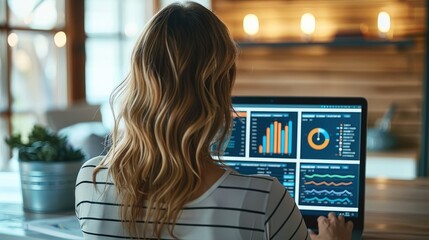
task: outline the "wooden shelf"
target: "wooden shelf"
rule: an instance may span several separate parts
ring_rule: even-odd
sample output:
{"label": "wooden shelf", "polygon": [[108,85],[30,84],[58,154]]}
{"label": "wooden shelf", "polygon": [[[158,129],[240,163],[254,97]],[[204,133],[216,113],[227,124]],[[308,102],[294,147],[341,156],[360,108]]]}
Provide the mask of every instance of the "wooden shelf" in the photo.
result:
{"label": "wooden shelf", "polygon": [[353,38],[346,38],[342,39],[336,39],[332,41],[316,41],[306,42],[302,41],[280,42],[264,42],[250,41],[246,42],[242,41],[237,41],[238,46],[242,48],[264,47],[275,48],[300,47],[318,46],[331,47],[370,47],[391,46],[395,46],[399,48],[409,47],[413,45],[414,41],[410,38],[393,40],[375,39]]}

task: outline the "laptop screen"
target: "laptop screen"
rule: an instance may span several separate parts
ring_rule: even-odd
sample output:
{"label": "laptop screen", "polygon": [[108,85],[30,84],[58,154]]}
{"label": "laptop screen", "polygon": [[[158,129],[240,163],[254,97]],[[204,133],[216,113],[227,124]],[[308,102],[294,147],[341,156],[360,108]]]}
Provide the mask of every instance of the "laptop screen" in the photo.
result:
{"label": "laptop screen", "polygon": [[276,177],[289,191],[305,218],[315,219],[319,216],[332,212],[363,221],[363,203],[365,174],[366,124],[366,100],[359,98],[296,98],[274,97],[233,97],[234,116],[233,129],[224,154],[222,158],[227,164],[241,174],[262,174]]}

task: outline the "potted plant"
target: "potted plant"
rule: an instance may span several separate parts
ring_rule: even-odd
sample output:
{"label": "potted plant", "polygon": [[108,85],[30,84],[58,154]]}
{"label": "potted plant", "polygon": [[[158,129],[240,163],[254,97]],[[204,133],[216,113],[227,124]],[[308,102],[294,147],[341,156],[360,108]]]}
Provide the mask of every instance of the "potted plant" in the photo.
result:
{"label": "potted plant", "polygon": [[18,150],[18,157],[24,210],[34,212],[56,212],[74,209],[74,192],[76,177],[83,162],[84,156],[80,150],[76,149],[69,145],[65,136],[61,136],[40,125],[35,125],[32,129],[28,137],[28,141],[23,142],[21,134],[15,134],[5,140],[10,147]]}

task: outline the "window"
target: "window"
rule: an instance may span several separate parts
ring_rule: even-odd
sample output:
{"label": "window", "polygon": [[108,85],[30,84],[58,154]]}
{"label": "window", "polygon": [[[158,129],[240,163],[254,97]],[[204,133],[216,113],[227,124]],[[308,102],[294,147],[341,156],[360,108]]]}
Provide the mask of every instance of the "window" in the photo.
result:
{"label": "window", "polygon": [[66,42],[65,27],[65,0],[0,0],[0,111],[0,162],[5,162],[9,157],[9,149],[2,140],[11,132],[20,132],[25,136],[35,123],[42,121],[41,113],[50,108],[65,106],[67,102],[67,85],[66,52],[65,46]]}
{"label": "window", "polygon": [[86,41],[86,94],[87,102],[91,104],[100,104],[108,101],[108,97],[115,86],[124,79],[129,71],[130,60],[133,47],[137,38],[147,22],[153,14],[153,1],[129,0],[104,0],[102,5],[99,0],[85,0],[85,30],[87,38]]}
{"label": "window", "polygon": [[[86,97],[86,101],[90,104],[101,104],[107,102],[109,96],[114,87],[125,78],[129,71],[131,53],[136,40],[146,24],[156,10],[175,1],[169,0],[155,0],[151,1],[129,0],[0,0],[0,170],[10,157],[10,150],[3,140],[11,133],[19,132],[25,137],[35,123],[44,123],[43,114],[47,109],[65,107],[75,101]],[[200,3],[210,8],[211,0],[201,0]],[[77,26],[84,17],[85,32]],[[81,44],[85,40],[85,53],[81,52]],[[85,66],[77,66],[84,61],[82,55],[86,55]],[[85,78],[85,85],[79,80]],[[72,50],[67,52],[66,45]]]}
{"label": "window", "polygon": [[[101,104],[107,102],[110,95],[114,87],[126,77],[129,71],[132,50],[134,45],[144,26],[152,16],[155,8],[161,8],[171,3],[176,2],[176,0],[158,0],[152,1],[130,0],[104,0],[102,5],[98,0],[85,0],[85,18],[86,46],[86,99],[89,104]],[[210,9],[211,0],[200,0],[199,2]]]}

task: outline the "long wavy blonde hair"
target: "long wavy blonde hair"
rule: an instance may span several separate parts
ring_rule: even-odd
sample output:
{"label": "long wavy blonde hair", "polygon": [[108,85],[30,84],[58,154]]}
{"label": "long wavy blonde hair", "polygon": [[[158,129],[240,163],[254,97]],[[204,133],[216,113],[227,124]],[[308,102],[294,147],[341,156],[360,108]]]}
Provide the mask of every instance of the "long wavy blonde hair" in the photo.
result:
{"label": "long wavy blonde hair", "polygon": [[[134,49],[130,74],[111,95],[111,105],[119,101],[120,110],[115,115],[115,126],[112,135],[112,146],[100,165],[94,173],[94,178],[101,166],[108,166],[122,203],[121,216],[124,225],[132,236],[145,237],[149,234],[159,238],[164,227],[168,228],[169,235],[174,236],[173,230],[182,208],[201,187],[203,167],[217,161],[212,158],[213,154],[221,154],[221,147],[227,138],[232,120],[231,111],[231,92],[235,77],[235,63],[237,55],[237,49],[225,25],[210,11],[196,3],[189,2],[181,4],[177,3],[167,6],[153,17],[140,37]],[[147,228],[150,222],[153,228]]]}

